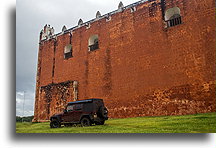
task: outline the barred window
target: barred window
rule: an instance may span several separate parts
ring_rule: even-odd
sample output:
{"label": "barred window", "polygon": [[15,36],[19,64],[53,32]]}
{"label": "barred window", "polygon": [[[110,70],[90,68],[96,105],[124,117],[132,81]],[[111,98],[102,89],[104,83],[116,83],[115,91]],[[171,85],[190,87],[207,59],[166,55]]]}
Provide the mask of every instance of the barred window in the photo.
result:
{"label": "barred window", "polygon": [[182,24],[182,18],[180,13],[180,9],[178,7],[174,7],[169,9],[165,12],[165,20],[167,24],[167,27],[172,27],[177,25]]}

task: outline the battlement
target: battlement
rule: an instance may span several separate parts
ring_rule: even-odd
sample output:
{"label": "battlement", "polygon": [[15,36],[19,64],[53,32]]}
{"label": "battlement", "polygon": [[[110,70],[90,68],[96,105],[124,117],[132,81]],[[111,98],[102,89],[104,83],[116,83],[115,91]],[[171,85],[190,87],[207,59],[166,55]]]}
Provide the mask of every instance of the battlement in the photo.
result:
{"label": "battlement", "polygon": [[[62,27],[62,31],[56,34],[54,34],[54,30],[53,28],[51,29],[52,33],[48,34],[49,33],[45,31],[48,30],[49,30],[50,25],[47,25],[47,23],[42,31],[41,30],[42,37],[40,37],[40,42],[43,41],[44,41],[54,38],[52,39],[56,39],[56,37],[65,33],[72,32],[79,28],[83,27],[87,27],[85,28],[88,29],[91,27],[91,24],[102,19],[106,19],[106,22],[112,21],[111,20],[113,16],[114,15],[118,13],[124,13],[124,11],[128,10],[132,13],[136,11],[137,11],[137,6],[142,5],[140,4],[144,5],[141,7],[145,7],[149,8],[149,11],[151,11],[152,4],[155,5],[157,4],[155,3],[162,5],[163,1],[164,0],[143,0],[136,2],[126,6],[124,6],[122,2],[119,3],[118,8],[118,9],[103,15],[101,15],[100,11],[97,11],[96,16],[95,18],[84,23],[82,19],[79,19],[78,24],[78,25],[71,28],[67,29],[65,25]],[[48,29],[45,29],[46,28]]]}

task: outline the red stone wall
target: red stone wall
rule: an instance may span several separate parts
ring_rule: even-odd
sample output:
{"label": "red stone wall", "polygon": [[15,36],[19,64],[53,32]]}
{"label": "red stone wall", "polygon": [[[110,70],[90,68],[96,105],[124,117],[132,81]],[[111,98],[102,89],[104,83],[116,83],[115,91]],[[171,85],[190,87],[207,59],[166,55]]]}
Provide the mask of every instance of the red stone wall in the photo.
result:
{"label": "red stone wall", "polygon": [[[208,112],[215,112],[215,5],[214,0],[166,0],[166,10],[176,6],[180,8],[183,23],[174,27],[166,28],[163,20],[160,2],[156,0],[157,6],[154,10],[150,12],[150,6],[152,2],[148,2],[138,5],[136,11],[131,13],[130,8],[111,16],[111,21],[106,22],[105,18],[91,23],[91,28],[81,27],[72,31],[72,37],[71,41],[73,48],[73,57],[68,59],[64,59],[64,47],[70,43],[70,33],[66,33],[57,37],[56,41],[53,39],[41,42],[39,55],[35,110],[35,121],[45,120],[49,117],[39,117],[42,112],[39,106],[44,103],[40,98],[40,87],[74,80],[79,82],[78,92],[79,99],[96,98],[102,98],[107,106],[110,118],[116,118],[142,116],[177,115],[190,114]],[[98,34],[99,38],[99,49],[94,51],[88,51],[88,38],[94,34]],[[50,115],[56,112],[55,107],[55,103],[53,103]],[[52,102],[58,99],[53,95]],[[67,102],[73,100],[73,98],[67,98]]]}

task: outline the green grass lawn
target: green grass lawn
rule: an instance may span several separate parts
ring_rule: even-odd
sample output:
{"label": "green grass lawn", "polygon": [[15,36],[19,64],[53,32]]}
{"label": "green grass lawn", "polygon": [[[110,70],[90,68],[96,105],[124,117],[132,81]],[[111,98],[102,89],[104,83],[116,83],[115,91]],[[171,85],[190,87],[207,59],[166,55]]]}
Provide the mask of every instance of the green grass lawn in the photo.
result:
{"label": "green grass lawn", "polygon": [[16,133],[216,133],[216,113],[208,113],[204,114],[189,115],[181,116],[172,116],[150,117],[139,117],[135,118],[117,119],[110,119],[105,122],[105,125],[100,125],[88,127],[72,126],[74,127],[63,127],[56,129],[52,129],[49,127],[49,123],[16,123]]}

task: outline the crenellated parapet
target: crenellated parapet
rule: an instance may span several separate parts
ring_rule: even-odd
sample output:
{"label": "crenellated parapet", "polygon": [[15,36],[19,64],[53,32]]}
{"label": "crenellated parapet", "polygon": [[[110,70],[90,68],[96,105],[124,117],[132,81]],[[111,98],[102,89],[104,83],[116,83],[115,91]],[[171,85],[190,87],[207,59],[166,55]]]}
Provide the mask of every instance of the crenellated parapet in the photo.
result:
{"label": "crenellated parapet", "polygon": [[[54,34],[54,28],[49,25],[46,24],[40,33],[40,40],[39,42],[42,43],[41,41],[44,41],[52,39],[57,39],[59,35],[60,36],[66,33],[70,32],[70,34],[75,31],[75,30],[83,27],[87,30],[91,28],[93,23],[105,19],[106,22],[111,22],[114,17],[120,13],[122,14],[126,14],[128,10],[131,13],[135,13],[141,9],[147,9],[143,12],[147,13],[148,17],[152,19],[153,20],[156,18],[156,14],[160,11],[162,19],[163,27],[166,31],[167,28],[182,24],[182,17],[180,9],[176,6],[171,6],[170,2],[168,2],[172,0],[141,0],[139,1],[126,6],[120,1],[116,10],[113,11],[106,14],[102,15],[100,11],[97,11],[96,14],[95,18],[85,22],[80,18],[76,26],[73,27],[68,29],[66,26],[63,26],[61,32]],[[142,5],[142,7],[139,6]]]}
{"label": "crenellated parapet", "polygon": [[68,32],[72,31],[76,29],[84,26],[87,30],[88,29],[91,27],[91,23],[95,22],[96,21],[100,21],[98,20],[103,19],[105,18],[107,23],[108,22],[111,21],[112,15],[116,14],[117,13],[122,12],[127,9],[131,9],[131,13],[132,12],[136,11],[136,6],[143,3],[147,2],[151,3],[153,1],[157,1],[155,0],[141,0],[137,2],[129,5],[128,6],[124,6],[124,4],[120,1],[117,8],[119,8],[118,9],[103,15],[99,12],[101,11],[97,11],[96,16],[95,18],[86,22],[85,22],[80,18],[78,22],[78,25],[74,27],[67,29],[64,25],[61,32],[56,34],[54,34],[54,28],[49,25],[46,24],[42,30],[41,29],[40,36],[40,42],[46,40],[48,40],[59,35],[61,35]]}

